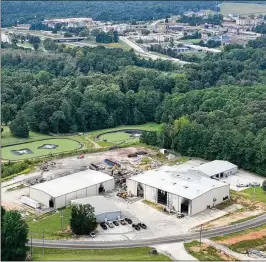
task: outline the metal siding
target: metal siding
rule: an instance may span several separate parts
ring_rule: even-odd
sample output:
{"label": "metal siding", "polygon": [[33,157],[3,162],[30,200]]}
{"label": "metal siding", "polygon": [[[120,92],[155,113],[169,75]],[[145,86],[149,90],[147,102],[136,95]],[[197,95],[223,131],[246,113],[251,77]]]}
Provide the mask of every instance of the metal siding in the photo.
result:
{"label": "metal siding", "polygon": [[55,199],[55,207],[56,209],[61,208],[66,206],[65,200],[66,202],[66,196],[64,195],[56,198]]}
{"label": "metal siding", "polygon": [[119,216],[120,218],[121,216],[121,212],[119,211],[115,211],[113,212],[109,212],[97,215],[96,216],[97,222],[102,223],[100,222],[105,222],[105,218],[108,218],[106,219],[110,221],[117,220]]}
{"label": "metal siding", "polygon": [[77,199],[81,198],[85,198],[86,196],[86,189],[82,189],[78,191],[77,192]]}
{"label": "metal siding", "polygon": [[44,206],[49,207],[49,201],[51,198],[51,196],[47,194],[42,191],[36,189],[30,188],[30,192],[29,197],[39,202],[44,205]]}
{"label": "metal siding", "polygon": [[97,189],[97,185],[93,185],[93,186],[87,188],[86,191],[86,195],[87,197],[92,196],[98,195]]}
{"label": "metal siding", "polygon": [[157,203],[157,191],[158,189],[151,187],[147,185],[145,185],[143,186],[145,193],[144,191],[144,196],[145,200],[151,201],[152,202]]}
{"label": "metal siding", "polygon": [[137,182],[129,179],[127,180],[126,181],[127,187],[127,191],[129,195],[137,196]]}
{"label": "metal siding", "polygon": [[192,206],[191,215],[194,215],[204,210],[206,210],[208,205],[213,206],[213,199],[216,198],[215,206],[216,205],[222,202],[223,202],[223,198],[226,196],[230,197],[229,188],[230,187],[229,185],[225,185],[225,186],[219,188],[213,189],[206,193],[192,200]]}
{"label": "metal siding", "polygon": [[66,194],[66,201],[65,205],[68,206],[66,205],[70,205],[70,201],[76,199],[77,199],[77,192],[71,192],[73,193]]}

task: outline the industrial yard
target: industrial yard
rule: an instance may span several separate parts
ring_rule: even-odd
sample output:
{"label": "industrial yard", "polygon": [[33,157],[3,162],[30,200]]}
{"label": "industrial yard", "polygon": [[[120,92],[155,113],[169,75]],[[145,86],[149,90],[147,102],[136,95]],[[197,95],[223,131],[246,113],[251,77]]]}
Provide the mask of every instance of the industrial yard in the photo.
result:
{"label": "industrial yard", "polygon": [[[177,216],[178,212],[169,207],[165,209],[163,203],[154,203],[142,196],[131,196],[127,190],[126,181],[148,171],[173,168],[178,173],[189,170],[208,162],[200,159],[190,159],[174,155],[163,150],[157,150],[141,147],[131,147],[84,155],[83,159],[75,156],[47,162],[35,172],[31,174],[17,177],[6,182],[2,183],[2,204],[8,209],[19,209],[23,214],[36,238],[41,237],[42,230],[44,230],[46,239],[57,239],[72,238],[69,228],[69,208],[63,209],[63,225],[59,215],[53,211],[56,206],[45,201],[44,193],[53,195],[53,182],[57,188],[56,194],[59,198],[60,194],[69,194],[60,198],[64,200],[62,205],[57,207],[64,207],[69,205],[71,199],[82,198],[100,194],[119,210],[118,219],[129,218],[132,223],[120,224],[111,228],[103,229],[100,224],[97,229],[95,238],[91,238],[80,236],[79,240],[100,241],[107,241],[147,239],[170,236],[196,230],[202,224],[209,228],[227,224],[231,222],[261,214],[266,210],[264,204],[259,210],[251,212],[247,207],[243,212],[243,203],[236,204],[235,202],[224,208],[211,207],[195,214],[190,216],[184,212],[185,216]],[[76,186],[72,176],[94,172],[98,172],[114,183],[114,187],[108,188],[99,177],[99,191],[85,191],[81,188],[87,187],[86,183]],[[261,183],[263,179],[240,169],[236,175],[229,176],[227,180],[231,181],[233,176],[237,176],[236,181],[242,181],[257,182]],[[42,208],[33,209],[20,201],[23,195],[37,199]],[[29,194],[34,188],[45,191],[39,196]],[[131,224],[144,224],[147,228],[134,229]],[[221,182],[205,177],[204,179],[227,185],[226,181]],[[235,219],[225,220],[228,216]],[[63,188],[60,192],[60,182]],[[104,189],[100,192],[101,184]],[[50,229],[49,223],[54,224]],[[75,194],[71,193],[79,188]],[[106,210],[102,206],[100,210]]]}

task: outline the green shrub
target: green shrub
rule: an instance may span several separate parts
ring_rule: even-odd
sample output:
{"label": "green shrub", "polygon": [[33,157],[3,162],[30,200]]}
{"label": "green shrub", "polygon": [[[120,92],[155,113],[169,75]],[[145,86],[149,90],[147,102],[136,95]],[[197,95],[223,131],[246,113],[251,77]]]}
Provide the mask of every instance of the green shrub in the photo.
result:
{"label": "green shrub", "polygon": [[7,163],[2,165],[2,172],[1,177],[4,178],[18,173],[21,172],[26,169],[30,166],[30,161],[22,161],[24,162],[12,163]]}

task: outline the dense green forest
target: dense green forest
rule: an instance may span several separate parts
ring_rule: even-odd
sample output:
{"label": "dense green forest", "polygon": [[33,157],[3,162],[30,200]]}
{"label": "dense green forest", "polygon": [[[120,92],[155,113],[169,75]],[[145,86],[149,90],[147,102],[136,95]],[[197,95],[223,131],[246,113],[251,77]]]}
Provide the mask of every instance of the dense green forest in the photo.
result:
{"label": "dense green forest", "polygon": [[[266,76],[265,72],[266,38],[260,38],[248,43],[245,48],[238,45],[227,45],[222,53],[208,55],[196,64],[189,64],[182,67],[168,61],[143,59],[132,51],[125,51],[118,49],[79,47],[70,48],[63,44],[59,45],[48,39],[43,42],[44,51],[25,50],[22,48],[14,49],[15,45],[2,44],[2,123],[6,124],[13,123],[13,127],[20,126],[18,121],[27,122],[30,129],[39,132],[46,133],[87,131],[125,124],[140,124],[150,121],[165,123],[160,133],[146,133],[142,138],[144,142],[172,148],[183,154],[211,159],[222,158],[231,161],[244,168],[266,175]],[[25,127],[18,132],[28,133]]]}
{"label": "dense green forest", "polygon": [[3,1],[1,6],[2,8],[2,27],[12,26],[18,23],[36,23],[44,20],[44,19],[64,17],[91,17],[95,20],[112,21],[150,20],[164,18],[172,15],[177,15],[189,10],[198,11],[202,9],[210,9],[215,10],[216,6],[216,2],[184,1],[185,2],[165,1],[158,2],[154,1],[73,1],[12,1]]}

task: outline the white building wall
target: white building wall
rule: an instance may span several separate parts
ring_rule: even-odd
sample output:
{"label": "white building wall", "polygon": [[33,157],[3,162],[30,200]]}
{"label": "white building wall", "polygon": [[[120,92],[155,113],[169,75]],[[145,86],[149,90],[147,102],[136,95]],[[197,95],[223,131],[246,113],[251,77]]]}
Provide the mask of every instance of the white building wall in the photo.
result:
{"label": "white building wall", "polygon": [[137,196],[137,182],[129,179],[126,180],[127,190],[128,194],[133,196]]}
{"label": "white building wall", "polygon": [[30,188],[30,192],[29,197],[35,200],[48,207],[49,207],[49,201],[51,198],[51,196],[47,194],[42,191],[36,189]]}
{"label": "white building wall", "polygon": [[147,185],[143,185],[144,193],[144,199],[149,201],[157,203],[157,195],[158,189],[151,187]]}
{"label": "white building wall", "polygon": [[[114,189],[115,185],[114,179],[110,179],[112,180],[109,180],[103,183],[105,190],[105,192],[110,191],[112,191]],[[101,184],[97,185],[100,186],[100,185]]]}
{"label": "white building wall", "polygon": [[98,191],[97,193],[98,188],[97,185],[93,185],[93,186],[86,188],[86,197],[98,195]]}
{"label": "white building wall", "polygon": [[81,198],[85,198],[86,196],[86,188],[84,189],[80,189],[82,190],[77,191],[77,199]]}
{"label": "white building wall", "polygon": [[56,209],[61,208],[65,206],[66,206],[66,195],[61,195],[63,196],[60,196],[56,198],[55,199],[55,206],[54,206]]}
{"label": "white building wall", "polygon": [[[66,194],[66,201],[65,205],[67,206],[70,205],[71,200],[77,199],[77,192],[74,192]],[[58,206],[57,208],[59,208]]]}
{"label": "white building wall", "polygon": [[208,206],[213,207],[213,199],[215,198],[216,200],[215,205],[216,205],[224,201],[223,198],[227,196],[230,197],[229,189],[230,185],[229,184],[222,187],[213,189],[200,196],[196,198],[191,201],[192,206],[191,211],[191,215],[194,215],[208,208],[206,207]]}

